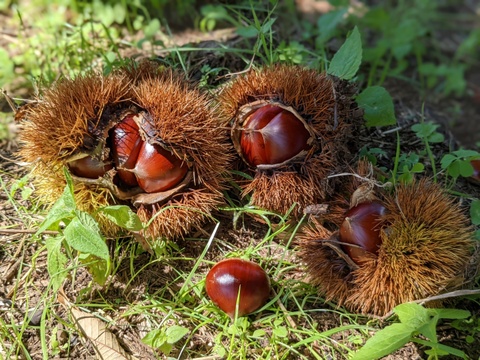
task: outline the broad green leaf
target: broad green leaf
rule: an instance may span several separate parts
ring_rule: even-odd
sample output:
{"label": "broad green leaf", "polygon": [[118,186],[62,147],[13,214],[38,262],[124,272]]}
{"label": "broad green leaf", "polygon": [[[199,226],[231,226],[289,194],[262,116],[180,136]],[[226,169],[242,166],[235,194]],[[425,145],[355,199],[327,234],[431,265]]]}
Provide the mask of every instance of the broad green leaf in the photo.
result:
{"label": "broad green leaf", "polygon": [[437,338],[436,329],[439,317],[437,316],[439,315],[435,315],[426,323],[422,326],[418,328],[418,332],[419,332],[431,341],[436,343],[437,342]]}
{"label": "broad green leaf", "polygon": [[471,314],[470,311],[458,309],[453,309],[442,308],[438,309],[428,309],[428,311],[435,315],[436,315],[441,319],[465,319],[472,315]]}
{"label": "broad green leaf", "polygon": [[424,171],[424,165],[421,163],[417,163],[413,165],[411,171],[416,173],[420,173],[420,172]]}
{"label": "broad green leaf", "polygon": [[461,166],[459,161],[454,161],[447,169],[447,173],[454,178],[458,178],[460,175],[460,168]]}
{"label": "broad green leaf", "polygon": [[372,337],[368,339],[364,346],[356,352],[350,360],[374,360],[380,358],[393,352],[400,348],[411,340],[413,330],[408,325],[401,323],[395,323],[379,331]]}
{"label": "broad green leaf", "polygon": [[91,254],[103,259],[109,261],[109,253],[108,248],[104,239],[100,234],[98,225],[95,221],[89,214],[82,212],[77,212],[77,217],[74,217],[70,223],[65,227],[64,232],[65,239],[72,248],[85,254]]}
{"label": "broad green leaf", "polygon": [[331,11],[324,14],[320,17],[317,23],[319,35],[317,39],[318,42],[323,43],[329,40],[332,36],[339,23],[342,21],[348,9],[343,7],[342,9]]}
{"label": "broad green leaf", "polygon": [[153,348],[158,348],[162,346],[163,344],[167,342],[167,336],[163,330],[161,329],[154,329],[146,334],[145,337],[142,338],[142,342],[147,345],[151,346]]}
{"label": "broad green leaf", "polygon": [[476,151],[472,150],[465,149],[462,149],[451,152],[454,154],[458,157],[463,157],[463,158],[480,156],[480,153]]}
{"label": "broad green leaf", "polygon": [[258,34],[258,30],[253,24],[246,26],[237,28],[236,33],[240,36],[246,38],[252,38],[257,36]]}
{"label": "broad green leaf", "polygon": [[440,133],[434,133],[429,136],[431,137],[428,137],[428,141],[431,143],[440,143],[444,141],[444,135]]}
{"label": "broad green leaf", "polygon": [[456,356],[462,359],[469,359],[464,352],[458,349],[445,345],[438,343],[415,338],[413,340],[414,342],[422,345],[431,347],[431,349],[425,351],[425,353],[430,355],[434,358],[438,358],[440,356],[451,354]]}
{"label": "broad green leaf", "polygon": [[394,125],[396,121],[394,110],[393,100],[388,92],[385,88],[378,86],[369,86],[356,97],[356,101],[360,108],[364,109],[364,117],[366,121],[366,126],[370,127],[375,126],[381,126]]}
{"label": "broad green leaf", "polygon": [[96,256],[91,254],[80,253],[79,256],[80,261],[87,266],[89,271],[92,275],[95,282],[101,285],[105,284],[110,272],[109,269],[109,262],[102,259],[100,259]]}
{"label": "broad green leaf", "polygon": [[167,328],[166,333],[167,337],[167,341],[169,344],[173,344],[177,342],[182,339],[185,335],[189,333],[190,329],[180,326],[176,325]]}
{"label": "broad green leaf", "polygon": [[285,326],[279,326],[281,327],[274,328],[272,332],[274,336],[281,338],[286,338],[288,335],[288,331]]}
{"label": "broad green leaf", "polygon": [[172,345],[167,342],[164,343],[157,348],[164,353],[166,355],[168,355],[171,351],[173,347]]}
{"label": "broad green leaf", "polygon": [[474,173],[474,169],[470,161],[464,160],[460,161],[459,162],[460,175],[463,177],[469,177],[473,175]]}
{"label": "broad green leaf", "polygon": [[393,310],[398,316],[400,321],[404,324],[409,326],[413,330],[417,329],[425,324],[430,321],[430,316],[427,309],[420,305],[415,303],[406,303],[396,306]]}
{"label": "broad green leaf", "polygon": [[50,281],[52,285],[53,291],[56,292],[60,287],[68,274],[65,269],[67,262],[67,258],[62,252],[62,248],[63,236],[58,236],[52,237],[46,239],[47,255],[47,270],[50,276]]}
{"label": "broad green leaf", "polygon": [[110,220],[119,226],[128,230],[133,231],[139,231],[143,229],[143,225],[140,219],[137,214],[132,211],[129,206],[123,205],[111,205],[113,206],[108,206],[101,209],[100,212],[106,216]]}
{"label": "broad green leaf", "polygon": [[438,127],[438,124],[435,124],[431,122],[425,122],[423,123],[419,123],[412,125],[411,129],[415,132],[418,137],[422,139],[428,139],[430,135],[431,135],[435,132]]}
{"label": "broad green leaf", "polygon": [[470,214],[471,220],[474,225],[480,225],[480,200],[473,200],[470,207]]}
{"label": "broad green leaf", "polygon": [[457,160],[457,157],[451,154],[447,154],[443,156],[441,160],[441,168],[443,169],[447,169],[453,162]]}
{"label": "broad green leaf", "polygon": [[360,34],[357,27],[355,27],[346,40],[331,60],[328,70],[327,69],[328,74],[338,77],[345,80],[349,80],[353,78],[357,72],[360,66],[362,58],[362,46]]}
{"label": "broad green leaf", "polygon": [[74,212],[76,208],[73,192],[73,183],[71,177],[66,169],[64,169],[64,173],[66,177],[67,184],[62,195],[55,203],[52,207],[36,233],[35,235],[38,235],[42,232],[46,230],[57,230],[58,226],[61,221],[69,220],[74,217]]}

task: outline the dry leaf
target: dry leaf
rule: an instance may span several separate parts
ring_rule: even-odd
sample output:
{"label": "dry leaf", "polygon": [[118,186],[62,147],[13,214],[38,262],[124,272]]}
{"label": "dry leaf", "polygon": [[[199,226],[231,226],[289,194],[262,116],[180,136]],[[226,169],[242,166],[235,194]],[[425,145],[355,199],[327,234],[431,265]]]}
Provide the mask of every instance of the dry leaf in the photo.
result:
{"label": "dry leaf", "polygon": [[92,344],[95,350],[98,359],[105,360],[136,360],[136,358],[127,354],[118,341],[114,334],[106,328],[105,322],[91,314],[80,310],[71,304],[60,289],[58,297],[59,302],[69,309],[79,329],[82,333]]}

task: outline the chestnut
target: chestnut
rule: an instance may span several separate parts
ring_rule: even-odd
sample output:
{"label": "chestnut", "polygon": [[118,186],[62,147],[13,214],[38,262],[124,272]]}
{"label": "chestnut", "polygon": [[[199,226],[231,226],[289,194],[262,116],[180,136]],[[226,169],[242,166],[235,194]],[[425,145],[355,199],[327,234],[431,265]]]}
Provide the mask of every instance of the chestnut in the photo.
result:
{"label": "chestnut", "polygon": [[128,169],[133,169],[137,161],[138,155],[141,149],[143,142],[140,135],[138,126],[134,120],[134,114],[129,114],[118,124],[113,128],[110,135],[111,141],[112,156],[120,178],[127,186],[137,186],[138,184],[135,175]]}
{"label": "chestnut", "polygon": [[69,162],[68,166],[71,172],[75,175],[81,177],[94,179],[98,178],[102,176],[109,170],[113,168],[113,165],[110,163],[105,163],[97,159],[90,156],[85,156],[85,157],[75,160]]}
{"label": "chestnut", "polygon": [[238,297],[238,316],[240,317],[253,312],[265,304],[270,294],[270,281],[265,271],[257,264],[251,261],[235,258],[223,260],[214,265],[207,275],[205,286],[208,295],[215,305],[216,305],[232,318],[235,316],[237,301]]}
{"label": "chestnut", "polygon": [[252,166],[257,166],[263,164],[279,164],[292,158],[303,150],[307,150],[310,147],[308,141],[310,138],[310,134],[301,121],[291,112],[279,106],[275,105],[267,104],[253,111],[246,119],[243,125],[240,137],[240,144],[244,159]]}
{"label": "chestnut", "polygon": [[386,207],[381,203],[376,201],[361,203],[351,208],[346,212],[345,217],[340,227],[339,234],[339,238],[342,243],[357,245],[360,247],[352,246],[342,245],[342,249],[346,252],[353,261],[358,264],[364,257],[366,252],[377,254],[381,242],[380,231],[382,218],[386,213]]}
{"label": "chestnut", "polygon": [[139,152],[137,161],[133,170],[139,185],[144,191],[149,193],[167,190],[178,184],[184,177],[188,169],[187,165],[171,153],[158,145],[154,145],[144,142]]}
{"label": "chestnut", "polygon": [[480,181],[480,159],[476,159],[478,160],[471,160],[470,163],[472,165],[473,169],[473,175],[470,177],[477,181]]}

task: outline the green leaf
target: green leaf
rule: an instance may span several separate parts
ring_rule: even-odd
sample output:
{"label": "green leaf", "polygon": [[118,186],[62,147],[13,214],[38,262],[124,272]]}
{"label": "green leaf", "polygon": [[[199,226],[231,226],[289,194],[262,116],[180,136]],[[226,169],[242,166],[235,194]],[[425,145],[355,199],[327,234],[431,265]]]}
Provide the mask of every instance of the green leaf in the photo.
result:
{"label": "green leaf", "polygon": [[457,178],[460,176],[460,163],[459,161],[455,161],[449,165],[447,169],[447,173],[451,176],[456,179]]}
{"label": "green leaf", "polygon": [[474,225],[480,225],[480,200],[473,200],[470,207],[470,214],[471,220]]}
{"label": "green leaf", "polygon": [[423,123],[419,123],[412,125],[411,129],[416,133],[417,137],[421,138],[422,139],[427,139],[435,132],[438,127],[438,125],[431,122],[425,122]]}
{"label": "green leaf", "polygon": [[436,315],[441,319],[465,319],[472,315],[471,314],[470,311],[458,309],[447,309],[442,308],[440,309],[428,309],[428,311]]}
{"label": "green leaf", "polygon": [[288,331],[286,327],[284,326],[279,326],[281,327],[274,328],[272,332],[274,336],[281,338],[286,338],[288,335]]}
{"label": "green leaf", "polygon": [[414,303],[406,303],[396,306],[393,310],[398,316],[400,321],[408,326],[414,330],[419,328],[425,324],[430,320],[430,316],[428,310],[422,306],[418,304]]}
{"label": "green leaf", "polygon": [[436,132],[436,133],[431,134],[429,138],[428,139],[429,142],[434,143],[440,143],[444,141],[444,135],[440,133]]}
{"label": "green leaf", "polygon": [[58,226],[61,221],[69,220],[73,217],[76,206],[73,194],[73,183],[71,182],[71,178],[68,174],[67,180],[67,184],[62,195],[55,203],[52,207],[44,220],[39,227],[39,228],[35,235],[38,235],[42,232],[46,230],[58,230],[59,226]]}
{"label": "green leaf", "polygon": [[132,211],[131,208],[125,205],[112,205],[100,209],[100,212],[106,216],[110,220],[117,225],[128,230],[133,231],[139,231],[143,229],[143,225],[140,219],[137,214]]}
{"label": "green leaf", "polygon": [[169,344],[173,344],[177,342],[182,339],[185,335],[189,333],[190,329],[181,326],[175,325],[168,328],[167,327],[166,333],[167,337],[167,341]]}
{"label": "green leaf", "polygon": [[462,149],[451,152],[454,154],[458,157],[467,158],[471,157],[475,157],[480,156],[480,153],[474,150]]}
{"label": "green leaf", "polygon": [[101,285],[104,285],[110,273],[109,262],[99,258],[95,255],[83,253],[79,253],[79,259],[81,263],[86,265],[93,278],[95,282]]}
{"label": "green leaf", "polygon": [[68,273],[65,269],[67,262],[67,258],[62,252],[62,248],[63,236],[57,236],[55,237],[51,237],[46,239],[47,255],[47,270],[50,276],[50,282],[52,286],[53,291],[55,292],[59,289],[66,277]]}
{"label": "green leaf", "polygon": [[443,169],[447,169],[453,162],[457,160],[457,157],[451,154],[447,154],[443,156],[441,160],[441,168]]}
{"label": "green leaf", "polygon": [[100,234],[100,231],[97,223],[89,214],[77,211],[77,217],[74,217],[70,223],[65,227],[64,232],[65,239],[70,246],[76,250],[86,254],[91,254],[103,259],[109,261],[109,253],[108,248],[104,239]]}
{"label": "green leaf", "polygon": [[344,16],[347,12],[349,8],[342,8],[342,9],[331,11],[324,14],[320,17],[317,23],[319,36],[318,35],[317,41],[320,43],[324,43],[330,39],[334,33],[338,25],[344,18]]}
{"label": "green leaf", "polygon": [[460,173],[461,176],[464,177],[469,177],[473,175],[474,173],[474,169],[470,161],[466,160],[461,160],[463,161],[459,161]]}
{"label": "green leaf", "polygon": [[328,70],[327,69],[328,74],[338,77],[345,80],[349,80],[353,78],[357,72],[360,66],[362,57],[362,46],[360,34],[357,27],[355,27],[346,40],[331,60]]}
{"label": "green leaf", "polygon": [[142,338],[142,342],[147,345],[148,345],[153,348],[158,348],[160,347],[167,342],[167,336],[163,330],[161,329],[154,329],[146,334],[144,338]]}
{"label": "green leaf", "polygon": [[437,342],[436,326],[439,318],[438,315],[432,317],[429,321],[422,326],[418,328],[418,331],[423,335],[433,342]]}
{"label": "green leaf", "polygon": [[396,121],[394,110],[393,100],[388,92],[385,88],[378,86],[369,86],[356,97],[356,101],[360,108],[364,109],[364,117],[366,120],[366,126],[370,127],[375,126],[381,126],[394,125]]}
{"label": "green leaf", "polygon": [[240,36],[244,38],[252,38],[257,36],[258,34],[258,30],[255,26],[251,24],[252,25],[237,28],[236,33]]}
{"label": "green leaf", "polygon": [[395,323],[377,332],[374,336],[367,340],[364,346],[354,354],[350,360],[373,360],[389,354],[400,348],[411,340],[413,330],[408,325],[401,323]]}

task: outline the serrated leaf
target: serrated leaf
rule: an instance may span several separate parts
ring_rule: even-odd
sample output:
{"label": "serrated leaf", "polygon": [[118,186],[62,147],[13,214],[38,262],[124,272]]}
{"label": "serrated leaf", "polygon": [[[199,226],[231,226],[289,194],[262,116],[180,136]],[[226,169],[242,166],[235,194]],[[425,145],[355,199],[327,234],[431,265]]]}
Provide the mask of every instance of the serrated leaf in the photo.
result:
{"label": "serrated leaf", "polygon": [[47,270],[50,276],[50,282],[52,285],[53,291],[55,292],[59,289],[66,277],[67,273],[65,269],[67,262],[67,257],[63,254],[61,250],[62,248],[63,236],[58,236],[54,237],[51,237],[46,240],[47,254]]}
{"label": "serrated leaf", "polygon": [[125,205],[114,205],[112,206],[108,206],[101,209],[100,212],[105,215],[108,219],[117,225],[128,230],[133,231],[139,231],[143,229],[143,225],[140,219],[137,214],[132,211],[131,208]]}
{"label": "serrated leaf", "polygon": [[76,250],[86,254],[91,254],[103,259],[109,261],[109,253],[108,248],[104,239],[99,233],[98,225],[95,221],[88,213],[78,212],[78,216],[72,219],[72,221],[65,227],[64,232],[65,239],[70,246]]}
{"label": "serrated leaf", "polygon": [[395,323],[377,332],[374,336],[367,340],[364,346],[354,354],[350,360],[374,360],[391,353],[397,350],[410,341],[413,332],[411,328],[405,324],[401,323]]}
{"label": "serrated leaf", "polygon": [[362,48],[361,37],[357,27],[355,27],[344,43],[333,57],[328,68],[327,73],[345,80],[349,80],[353,78],[357,72],[360,66],[362,58]]}
{"label": "serrated leaf", "polygon": [[390,95],[386,89],[380,86],[369,86],[356,97],[356,101],[360,108],[364,109],[364,119],[365,117],[367,127],[393,125],[397,122],[395,117],[393,101]]}
{"label": "serrated leaf", "polygon": [[176,325],[170,327],[166,329],[167,341],[168,343],[173,344],[177,342],[182,339],[185,335],[189,333],[190,329],[180,326]]}

